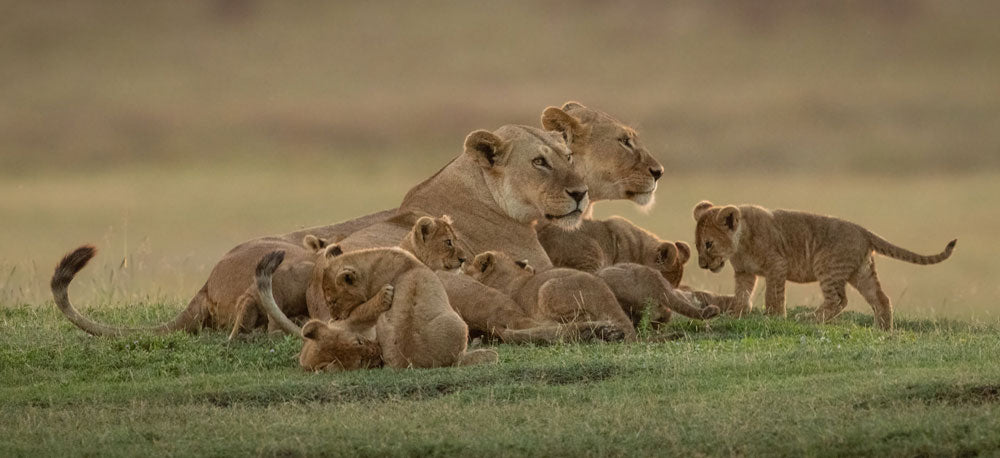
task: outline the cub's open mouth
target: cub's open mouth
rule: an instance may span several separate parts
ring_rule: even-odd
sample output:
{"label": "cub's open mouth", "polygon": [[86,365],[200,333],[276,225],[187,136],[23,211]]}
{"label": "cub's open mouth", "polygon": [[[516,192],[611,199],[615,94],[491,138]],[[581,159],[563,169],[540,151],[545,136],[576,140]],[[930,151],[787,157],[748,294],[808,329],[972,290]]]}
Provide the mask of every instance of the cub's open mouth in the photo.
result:
{"label": "cub's open mouth", "polygon": [[576,217],[582,214],[582,212],[579,208],[568,213],[561,215],[544,214],[547,220],[556,220],[568,218],[572,217]]}

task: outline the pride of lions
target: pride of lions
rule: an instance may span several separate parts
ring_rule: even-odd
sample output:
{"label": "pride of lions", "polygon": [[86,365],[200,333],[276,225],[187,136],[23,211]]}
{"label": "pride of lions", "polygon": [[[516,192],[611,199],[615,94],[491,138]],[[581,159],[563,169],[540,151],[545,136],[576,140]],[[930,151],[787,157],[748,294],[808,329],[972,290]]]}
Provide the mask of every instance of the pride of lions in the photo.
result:
{"label": "pride of lions", "polygon": [[819,282],[825,302],[814,313],[820,323],[834,318],[846,307],[845,285],[855,287],[872,307],[878,327],[893,330],[892,304],[878,283],[873,252],[915,264],[934,264],[949,258],[957,241],[952,240],[940,254],[923,256],[894,245],[861,226],[833,217],[747,205],[724,207],[701,201],[693,209],[698,266],[718,273],[728,260],[735,272],[735,292],[728,296],[682,286],[684,266],[693,253],[688,243],[666,241],[619,216],[599,221],[590,217],[593,202],[622,198],[649,206],[664,169],[643,145],[635,130],[606,113],[572,102],[543,110],[540,128],[510,124],[493,131],[477,130],[465,137],[464,152],[406,194],[398,207],[341,223],[252,240],[234,248],[217,263],[203,287],[173,321],[147,329],[125,329],[91,321],[76,310],[68,298],[69,283],[96,253],[96,248],[84,245],[63,257],[50,282],[56,304],[71,322],[92,335],[118,336],[139,332],[196,332],[204,327],[229,331],[230,337],[262,327],[301,336],[300,366],[307,370],[349,370],[374,367],[419,368],[494,363],[499,359],[494,349],[468,349],[469,333],[510,343],[547,343],[565,340],[634,341],[637,325],[643,318],[655,326],[668,322],[673,311],[694,319],[708,320],[723,312],[739,316],[751,312],[751,297],[759,275],[766,282],[766,313],[785,317],[784,282]]}

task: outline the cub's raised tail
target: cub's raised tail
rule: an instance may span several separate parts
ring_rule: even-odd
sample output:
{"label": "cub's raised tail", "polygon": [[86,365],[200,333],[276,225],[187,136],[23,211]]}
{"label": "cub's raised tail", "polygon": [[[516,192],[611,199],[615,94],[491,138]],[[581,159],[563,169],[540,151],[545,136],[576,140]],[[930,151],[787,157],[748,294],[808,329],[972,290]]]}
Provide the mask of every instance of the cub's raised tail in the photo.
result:
{"label": "cub's raised tail", "polygon": [[874,251],[880,254],[896,259],[920,265],[928,265],[942,262],[950,257],[957,243],[957,239],[950,241],[942,252],[930,256],[921,255],[900,247],[869,231],[865,231]]}
{"label": "cub's raised tail", "polygon": [[95,322],[80,314],[72,304],[68,296],[68,288],[77,273],[84,268],[95,255],[97,250],[93,245],[84,245],[67,254],[57,265],[50,284],[55,303],[63,314],[75,325],[89,334],[100,336],[121,336],[139,333],[154,333],[161,334],[179,330],[183,330],[191,332],[196,331],[202,326],[205,315],[205,309],[203,300],[204,292],[199,292],[184,311],[171,322],[159,326],[148,328],[121,328],[109,326]]}

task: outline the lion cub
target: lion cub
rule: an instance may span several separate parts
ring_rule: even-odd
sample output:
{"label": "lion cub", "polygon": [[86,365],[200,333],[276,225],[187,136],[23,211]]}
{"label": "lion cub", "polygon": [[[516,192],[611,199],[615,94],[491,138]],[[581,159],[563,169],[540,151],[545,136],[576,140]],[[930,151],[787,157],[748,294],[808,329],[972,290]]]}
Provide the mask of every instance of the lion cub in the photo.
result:
{"label": "lion cub", "polygon": [[379,316],[375,325],[375,337],[379,343],[385,364],[395,368],[418,367],[435,367],[492,363],[497,362],[497,352],[486,349],[467,351],[468,326],[450,305],[443,285],[435,273],[411,254],[399,248],[375,248],[343,253],[338,245],[332,245],[325,250],[323,256],[326,260],[321,278],[324,303],[329,304],[331,315],[346,319],[385,290],[386,285],[392,285],[394,297],[391,307]]}
{"label": "lion cub", "polygon": [[476,256],[473,261],[463,266],[463,272],[482,283],[509,295],[520,306],[534,316],[543,316],[558,322],[587,321],[608,321],[619,329],[626,340],[635,340],[636,332],[632,322],[619,304],[614,294],[603,281],[591,274],[573,269],[553,268],[538,273],[525,261],[515,261],[503,252],[487,251]]}
{"label": "lion cub", "polygon": [[555,266],[577,269],[594,273],[602,268],[621,263],[636,263],[656,269],[674,288],[678,287],[683,276],[684,264],[690,259],[691,253],[690,247],[683,241],[674,242],[664,241],[650,232],[637,226],[625,218],[616,216],[603,220],[584,220],[577,230],[568,230],[549,224],[540,226],[537,232],[539,241]]}
{"label": "lion cub", "polygon": [[390,285],[385,285],[372,299],[357,307],[346,319],[326,322],[311,318],[301,329],[287,317],[277,304],[273,295],[272,284],[273,275],[285,257],[284,251],[276,251],[263,256],[256,269],[255,278],[261,305],[270,320],[278,327],[293,335],[300,336],[304,342],[299,355],[300,366],[307,371],[330,371],[353,370],[379,367],[383,365],[381,349],[377,341],[374,328],[380,315],[391,308],[394,297],[394,288]]}
{"label": "lion cub", "polygon": [[892,303],[882,290],[874,265],[873,252],[912,263],[925,265],[938,263],[949,258],[958,239],[949,242],[943,252],[930,256],[923,256],[899,247],[858,225],[841,219],[796,211],[780,210],[771,211],[759,206],[749,205],[718,207],[705,200],[694,207],[693,214],[696,223],[696,244],[699,255],[699,267],[718,273],[730,260],[735,272],[735,292],[729,307],[740,314],[751,310],[750,298],[758,275],[766,277],[766,309],[769,314],[785,316],[785,281],[803,283],[819,281],[825,301],[814,313],[819,321],[827,321],[837,316],[846,306],[845,284],[852,284],[873,308],[877,325],[882,329],[891,330],[893,325]]}
{"label": "lion cub", "polygon": [[[691,302],[703,300],[706,296],[697,296],[678,290],[684,271],[684,264],[690,259],[691,251],[687,243],[663,241],[650,232],[635,225],[627,219],[615,216],[605,220],[584,220],[579,229],[572,231],[549,225],[541,225],[537,231],[539,241],[555,265],[589,272],[604,280],[614,293],[619,302],[636,324],[652,298],[654,306],[650,318],[653,324],[661,324],[670,320],[671,309],[693,319],[708,319],[718,315],[719,309],[711,304],[700,309]],[[658,272],[663,279],[655,278],[654,272]],[[665,278],[669,285],[662,284]]]}

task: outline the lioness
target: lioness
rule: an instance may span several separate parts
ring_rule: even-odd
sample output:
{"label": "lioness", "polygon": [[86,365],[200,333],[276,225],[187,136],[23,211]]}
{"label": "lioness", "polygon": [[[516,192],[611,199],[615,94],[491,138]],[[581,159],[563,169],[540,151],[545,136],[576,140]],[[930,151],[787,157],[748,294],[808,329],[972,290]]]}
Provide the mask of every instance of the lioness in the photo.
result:
{"label": "lioness", "polygon": [[[546,108],[541,115],[541,125],[545,130],[554,132],[561,136],[573,154],[579,171],[589,189],[588,195],[591,202],[604,200],[625,199],[647,206],[652,203],[657,182],[664,173],[664,167],[647,151],[635,130],[606,113],[585,106],[578,102],[571,101],[565,103],[561,108],[552,106]],[[314,227],[291,232],[280,237],[295,243],[310,233],[333,241],[340,241],[352,234],[372,225],[386,221],[400,214],[400,207],[377,212],[333,225]]]}
{"label": "lioness", "polygon": [[391,285],[394,291],[392,306],[378,318],[375,328],[376,337],[380,345],[384,362],[391,367],[434,367],[488,363],[497,362],[497,352],[484,349],[467,351],[468,327],[450,305],[444,287],[433,271],[409,253],[399,248],[376,248],[343,253],[337,244],[325,249],[324,293],[327,297],[326,302],[333,305],[332,315],[348,318],[356,311],[356,304],[365,303],[384,291],[385,285]]}
{"label": "lioness", "polygon": [[578,270],[562,268],[550,268],[538,273],[525,261],[516,261],[502,252],[488,251],[476,256],[473,261],[463,266],[463,272],[479,282],[510,295],[522,308],[537,316],[543,316],[556,321],[608,321],[614,324],[619,331],[616,335],[634,341],[636,332],[631,320],[624,312],[612,292],[603,281],[591,274]]}
{"label": "lioness", "polygon": [[940,254],[924,256],[896,246],[861,226],[838,218],[788,210],[770,210],[754,205],[729,206],[721,207],[705,200],[694,207],[693,214],[696,224],[696,243],[701,268],[719,272],[729,259],[735,272],[735,292],[729,307],[740,313],[751,311],[750,299],[759,274],[766,279],[766,311],[773,315],[785,316],[785,281],[802,283],[819,281],[825,301],[814,313],[818,321],[827,321],[837,316],[847,305],[845,285],[849,283],[858,290],[874,310],[877,326],[890,331],[893,325],[892,303],[882,290],[874,265],[873,252],[912,263],[925,265],[938,263],[950,257],[958,239],[952,240]]}
{"label": "lioness", "polygon": [[[308,234],[298,245],[281,239],[267,238],[248,242],[233,249],[214,268],[207,283],[173,321],[162,325],[140,329],[118,328],[96,323],[81,315],[70,303],[67,290],[71,281],[95,254],[97,249],[89,245],[81,247],[64,257],[57,267],[51,285],[56,304],[73,323],[90,334],[116,336],[139,332],[166,333],[177,331],[196,332],[205,327],[217,329],[232,329],[230,339],[243,329],[251,329],[268,323],[269,329],[276,329],[260,308],[259,297],[253,282],[255,263],[268,253],[279,250],[285,252],[284,261],[274,274],[274,293],[285,315],[296,317],[310,315],[317,306],[309,307],[309,295],[320,283],[313,283],[318,252],[327,246],[327,241]],[[465,252],[457,246],[455,236],[447,217],[435,218],[425,216],[418,219],[400,241],[400,245],[412,250],[430,265],[454,269],[464,261]],[[318,313],[323,320],[329,318],[329,312]]]}

